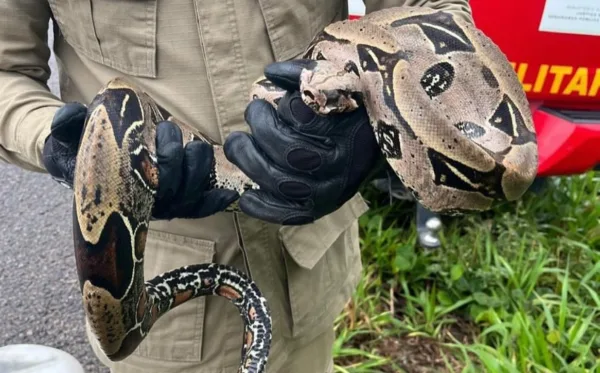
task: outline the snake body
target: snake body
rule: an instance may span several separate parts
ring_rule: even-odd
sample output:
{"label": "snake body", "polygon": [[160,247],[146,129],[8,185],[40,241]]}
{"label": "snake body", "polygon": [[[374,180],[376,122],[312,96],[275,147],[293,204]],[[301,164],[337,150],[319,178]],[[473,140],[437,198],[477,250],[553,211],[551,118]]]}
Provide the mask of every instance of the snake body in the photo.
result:
{"label": "snake body", "polygon": [[[421,8],[398,7],[374,12],[356,21],[340,21],[328,26],[313,39],[303,57],[315,61],[302,72],[300,91],[305,102],[321,115],[333,115],[365,105],[379,146],[390,167],[423,205],[433,211],[447,212],[488,209],[494,200],[514,200],[519,198],[533,181],[537,168],[537,144],[529,107],[520,83],[509,62],[494,43],[473,26],[447,12]],[[90,105],[76,166],[73,213],[75,254],[84,308],[91,327],[107,357],[119,361],[130,355],[148,333],[159,317],[180,304],[200,296],[215,295],[228,298],[239,308],[245,327],[239,373],[261,373],[265,371],[271,340],[271,320],[266,300],[252,281],[237,269],[213,263],[185,266],[144,281],[143,270],[145,242],[158,182],[155,147],[156,123],[167,118],[179,125],[184,135],[184,144],[195,139],[211,143],[216,151],[210,187],[235,189],[241,193],[257,185],[226,159],[222,147],[192,127],[177,120],[140,88],[121,78],[114,78],[100,91]],[[269,101],[275,106],[285,92],[262,77],[255,82],[250,97]],[[228,210],[238,211],[235,203]]]}
{"label": "snake body", "polygon": [[[75,255],[85,312],[91,328],[108,358],[115,361],[121,360],[131,354],[148,333],[158,318],[178,305],[200,296],[215,295],[227,298],[239,309],[245,325],[240,372],[256,373],[264,371],[271,340],[271,321],[267,303],[256,285],[237,269],[213,263],[199,264],[181,267],[160,275],[148,281],[144,281],[144,252],[151,213],[158,184],[158,172],[155,148],[156,123],[168,119],[178,124],[182,131],[185,143],[194,140],[209,141],[159,107],[143,90],[120,78],[112,80],[101,90],[90,104],[77,161],[74,183],[74,203],[73,210]],[[213,187],[228,187],[228,183],[219,184],[213,181]],[[213,166],[222,170],[220,163]]]}

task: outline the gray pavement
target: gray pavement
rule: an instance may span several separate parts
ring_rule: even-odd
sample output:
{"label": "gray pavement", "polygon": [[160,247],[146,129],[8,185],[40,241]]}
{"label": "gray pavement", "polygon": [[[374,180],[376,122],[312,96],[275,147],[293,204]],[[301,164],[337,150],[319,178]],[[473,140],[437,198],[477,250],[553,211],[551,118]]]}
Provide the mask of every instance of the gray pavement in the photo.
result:
{"label": "gray pavement", "polygon": [[[84,316],[79,295],[71,235],[71,192],[49,179],[48,175],[24,171],[14,166],[0,163],[0,247],[0,346],[25,343],[41,344],[57,348],[71,354],[81,362],[87,373],[109,373],[96,358],[88,344],[84,329]],[[58,95],[58,85],[55,74],[50,81],[51,89]],[[51,64],[53,71],[56,66],[52,57]]]}

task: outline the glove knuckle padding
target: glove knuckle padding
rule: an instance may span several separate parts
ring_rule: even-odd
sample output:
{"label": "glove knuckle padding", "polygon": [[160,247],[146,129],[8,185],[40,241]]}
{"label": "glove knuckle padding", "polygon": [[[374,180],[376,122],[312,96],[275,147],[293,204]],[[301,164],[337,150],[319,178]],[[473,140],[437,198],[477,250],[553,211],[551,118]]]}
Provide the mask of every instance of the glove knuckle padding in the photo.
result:
{"label": "glove knuckle padding", "polygon": [[298,146],[293,148],[286,152],[286,158],[287,164],[297,170],[306,172],[315,171],[319,169],[324,163],[322,158],[321,153],[306,147]]}
{"label": "glove knuckle padding", "polygon": [[309,183],[299,180],[295,180],[290,178],[290,179],[280,181],[278,185],[278,189],[281,194],[290,199],[305,200],[313,195],[313,189]]}

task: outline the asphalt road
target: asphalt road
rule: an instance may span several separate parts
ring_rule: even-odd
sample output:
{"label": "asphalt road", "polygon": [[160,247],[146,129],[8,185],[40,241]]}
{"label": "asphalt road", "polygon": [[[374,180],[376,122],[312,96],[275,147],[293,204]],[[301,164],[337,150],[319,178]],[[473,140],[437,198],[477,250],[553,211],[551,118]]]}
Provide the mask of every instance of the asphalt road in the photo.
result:
{"label": "asphalt road", "polygon": [[[0,339],[0,345],[30,343],[51,346],[71,354],[81,362],[87,373],[109,373],[96,358],[88,344],[84,329],[84,317],[77,286],[77,278],[71,238],[70,192],[50,179],[47,175],[24,171],[14,166],[0,163]],[[51,88],[57,95],[58,83],[54,74],[50,81]],[[51,62],[52,69],[56,67],[52,57]]]}

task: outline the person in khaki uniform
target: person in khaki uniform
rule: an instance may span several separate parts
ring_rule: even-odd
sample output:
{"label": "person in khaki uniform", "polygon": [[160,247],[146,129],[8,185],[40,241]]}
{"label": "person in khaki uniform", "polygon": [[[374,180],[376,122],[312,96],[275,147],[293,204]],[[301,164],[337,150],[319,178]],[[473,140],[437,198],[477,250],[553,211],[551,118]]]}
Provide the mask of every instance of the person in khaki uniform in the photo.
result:
{"label": "person in khaki uniform", "polygon": [[[224,144],[242,169],[269,189],[278,177],[297,174],[293,164],[260,155],[259,147],[281,139],[305,148],[308,140],[281,130],[276,114],[256,103],[251,111],[248,105],[248,90],[270,62],[297,59],[317,32],[329,24],[347,17],[347,0],[227,0],[223,1],[187,0],[102,1],[98,0],[0,0],[0,159],[28,170],[47,173],[68,183],[75,157],[72,149],[60,147],[59,135],[51,136],[54,126],[70,128],[71,137],[78,139],[82,118],[81,106],[65,109],[67,101],[88,104],[104,83],[119,74],[140,85],[173,114]],[[337,167],[321,157],[322,179],[307,181],[312,196],[308,204],[287,203],[284,197],[303,192],[296,189],[280,195],[257,194],[245,199],[245,213],[225,213],[219,204],[197,197],[198,213],[184,216],[169,208],[176,200],[172,192],[163,202],[164,209],[151,224],[146,251],[145,276],[149,278],[178,266],[212,261],[235,266],[250,274],[268,299],[273,319],[273,340],[267,372],[333,372],[332,345],[334,341],[333,323],[357,285],[361,271],[357,218],[367,210],[367,204],[357,192],[360,180],[376,161],[373,138],[365,138],[361,147],[351,143],[344,157],[368,160],[355,162],[353,167]],[[115,373],[161,372],[230,373],[238,370],[242,337],[242,321],[234,306],[223,298],[209,297],[189,301],[159,319],[148,336],[133,354],[120,363],[107,360],[88,330],[89,341],[100,360]],[[443,9],[471,21],[468,0],[365,0],[367,13],[388,7],[406,5]],[[46,32],[50,18],[56,25],[55,51],[60,69],[61,99],[51,94],[46,85],[49,74]],[[165,168],[166,172],[190,173],[186,178],[199,180],[207,171],[191,162],[205,150],[186,153],[188,171]],[[334,139],[340,144],[367,124],[353,116],[353,133],[343,133]],[[330,181],[355,178],[352,186]],[[178,138],[167,129],[163,133],[168,142]],[[234,196],[224,194],[214,198],[228,203]],[[344,189],[332,198],[330,194],[313,192]],[[285,221],[286,210],[302,212]],[[279,169],[281,175],[268,176],[266,169]],[[171,192],[178,190],[177,182],[171,186]]]}

